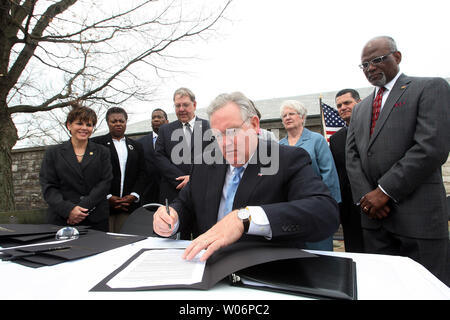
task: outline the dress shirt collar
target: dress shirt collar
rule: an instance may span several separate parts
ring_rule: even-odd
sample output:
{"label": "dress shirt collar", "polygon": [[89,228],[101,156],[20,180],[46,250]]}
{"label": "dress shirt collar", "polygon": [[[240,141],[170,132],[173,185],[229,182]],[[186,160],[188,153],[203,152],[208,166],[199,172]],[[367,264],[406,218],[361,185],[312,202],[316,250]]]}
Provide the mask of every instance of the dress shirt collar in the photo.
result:
{"label": "dress shirt collar", "polygon": [[[251,159],[255,156],[257,156],[257,149],[255,149],[255,150],[249,158],[249,160],[243,165],[244,169],[241,174],[241,178],[243,173],[247,167]],[[229,163],[227,171],[227,175],[231,175],[234,171],[235,167],[230,164]]]}
{"label": "dress shirt collar", "polygon": [[[196,119],[195,115],[189,122],[188,122],[190,126],[192,131],[194,130],[194,126]],[[182,122],[183,128],[185,128],[185,123]]]}
{"label": "dress shirt collar", "polygon": [[113,142],[118,143],[126,143],[126,140],[125,135],[124,137],[120,139],[112,138]]}
{"label": "dress shirt collar", "polygon": [[[401,74],[400,70],[395,77],[388,83],[384,85],[384,87],[390,94],[390,92],[395,84],[398,78],[399,78]],[[377,93],[380,88],[381,87],[376,86],[377,89],[375,94]]]}

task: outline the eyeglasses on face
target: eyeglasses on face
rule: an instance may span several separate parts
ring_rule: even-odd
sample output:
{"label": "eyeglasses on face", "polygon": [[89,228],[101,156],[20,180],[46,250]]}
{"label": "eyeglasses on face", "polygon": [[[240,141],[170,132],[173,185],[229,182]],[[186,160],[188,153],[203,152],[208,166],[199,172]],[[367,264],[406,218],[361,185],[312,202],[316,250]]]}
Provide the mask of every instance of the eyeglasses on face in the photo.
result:
{"label": "eyeglasses on face", "polygon": [[359,66],[360,68],[364,70],[368,68],[371,65],[369,64],[376,65],[377,65],[381,63],[386,60],[388,56],[394,53],[395,52],[393,52],[388,53],[388,54],[376,57],[373,59],[369,61],[362,62]]}
{"label": "eyeglasses on face", "polygon": [[232,139],[240,134],[240,133],[243,129],[242,127],[246,121],[249,119],[247,119],[243,121],[239,127],[231,128],[227,128],[224,133],[216,129],[211,129],[212,131],[212,133],[216,140],[220,140],[224,137],[231,139]]}
{"label": "eyeglasses on face", "polygon": [[297,112],[289,112],[282,115],[282,117],[283,119],[287,117],[287,116],[292,117],[296,116],[294,115],[299,115],[299,113]]}
{"label": "eyeglasses on face", "polygon": [[191,102],[187,103],[174,104],[174,106],[176,109],[180,109],[182,106],[185,110],[186,109],[193,105],[193,103]]}

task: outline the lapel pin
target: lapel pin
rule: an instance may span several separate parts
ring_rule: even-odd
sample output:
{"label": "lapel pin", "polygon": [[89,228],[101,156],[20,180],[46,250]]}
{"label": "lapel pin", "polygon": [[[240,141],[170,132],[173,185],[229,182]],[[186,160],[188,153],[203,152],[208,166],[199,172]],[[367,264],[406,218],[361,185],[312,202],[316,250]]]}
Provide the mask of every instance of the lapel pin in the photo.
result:
{"label": "lapel pin", "polygon": [[92,150],[89,154],[92,156],[93,154]]}
{"label": "lapel pin", "polygon": [[107,142],[107,145],[110,145],[110,142]]}
{"label": "lapel pin", "polygon": [[405,85],[400,88],[403,89],[404,89],[408,86]]}
{"label": "lapel pin", "polygon": [[130,144],[128,146],[130,150],[134,150],[133,146]]}

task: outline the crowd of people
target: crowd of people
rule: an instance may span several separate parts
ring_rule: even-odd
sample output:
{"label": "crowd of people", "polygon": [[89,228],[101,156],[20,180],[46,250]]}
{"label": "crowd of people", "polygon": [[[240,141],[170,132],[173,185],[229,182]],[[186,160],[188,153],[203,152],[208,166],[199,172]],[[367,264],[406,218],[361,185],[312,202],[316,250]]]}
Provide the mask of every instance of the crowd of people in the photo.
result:
{"label": "crowd of people", "polygon": [[87,225],[103,231],[119,232],[130,213],[141,205],[148,203],[169,203],[169,209],[162,205],[153,215],[153,233],[167,238],[178,233],[182,239],[193,240],[182,256],[189,260],[205,249],[201,259],[206,260],[217,250],[236,241],[269,242],[286,246],[333,251],[333,236],[341,223],[346,251],[407,256],[419,262],[445,283],[450,284],[450,248],[448,228],[448,211],[441,169],[448,157],[450,146],[450,87],[445,79],[410,77],[400,72],[401,53],[392,38],[384,36],[369,40],[362,50],[360,67],[367,79],[374,87],[374,92],[362,100],[355,89],[342,89],[335,96],[336,109],[347,125],[331,136],[329,145],[323,136],[306,128],[307,111],[301,101],[285,100],[280,107],[280,117],[288,135],[279,141],[260,127],[261,115],[252,101],[241,92],[218,95],[207,108],[208,120],[196,116],[197,101],[193,92],[187,88],[179,88],[173,95],[174,108],[177,120],[169,123],[166,111],[154,109],[151,118],[152,132],[136,141],[126,137],[127,112],[121,107],[110,108],[106,115],[109,133],[99,137],[90,138],[97,121],[96,113],[87,107],[75,105],[67,118],[66,126],[71,135],[70,141],[46,149],[40,173],[40,180],[44,198],[48,204],[48,222],[60,225]]}

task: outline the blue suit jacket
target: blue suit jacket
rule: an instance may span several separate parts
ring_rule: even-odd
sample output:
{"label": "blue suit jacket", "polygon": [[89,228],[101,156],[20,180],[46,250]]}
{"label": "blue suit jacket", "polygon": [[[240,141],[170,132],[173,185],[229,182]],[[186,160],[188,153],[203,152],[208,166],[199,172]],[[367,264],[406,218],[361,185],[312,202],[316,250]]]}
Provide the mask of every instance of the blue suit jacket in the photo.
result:
{"label": "blue suit jacket", "polygon": [[[304,148],[309,154],[312,160],[312,165],[314,170],[322,179],[329,189],[332,196],[338,203],[341,202],[341,196],[340,192],[339,179],[333,157],[331,152],[324,137],[318,133],[309,130],[304,128],[300,138],[294,146]],[[278,142],[284,145],[288,145],[287,136]]]}

